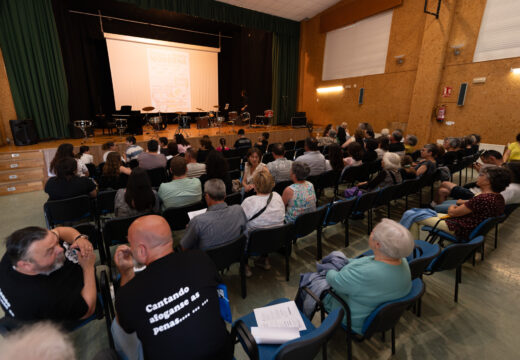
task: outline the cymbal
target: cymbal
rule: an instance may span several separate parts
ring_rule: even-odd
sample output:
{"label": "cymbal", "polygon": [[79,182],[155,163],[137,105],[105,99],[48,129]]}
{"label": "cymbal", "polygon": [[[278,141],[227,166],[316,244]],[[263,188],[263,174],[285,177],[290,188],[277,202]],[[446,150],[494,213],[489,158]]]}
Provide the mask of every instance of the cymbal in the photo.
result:
{"label": "cymbal", "polygon": [[143,108],[142,107],[142,111],[152,111],[156,108],[152,106],[148,106]]}

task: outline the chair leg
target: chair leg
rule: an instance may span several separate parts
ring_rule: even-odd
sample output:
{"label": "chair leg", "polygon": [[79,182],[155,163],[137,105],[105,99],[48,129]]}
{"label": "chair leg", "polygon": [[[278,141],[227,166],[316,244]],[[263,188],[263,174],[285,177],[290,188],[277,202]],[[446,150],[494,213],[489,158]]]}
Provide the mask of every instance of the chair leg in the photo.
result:
{"label": "chair leg", "polygon": [[381,341],[384,342],[385,342],[385,334],[384,330],[381,334]]}
{"label": "chair leg", "polygon": [[421,313],[422,301],[420,297],[417,302],[417,311],[416,313],[417,317],[421,317]]}
{"label": "chair leg", "polygon": [[455,287],[454,302],[458,303],[458,298],[459,282],[459,278],[461,270],[461,265],[459,265],[456,269],[455,283]]}
{"label": "chair leg", "polygon": [[391,332],[392,354],[393,355],[395,355],[395,327],[392,327]]}
{"label": "chair leg", "polygon": [[245,265],[242,261],[240,265],[240,269],[241,287],[241,295],[243,299],[245,299],[247,295],[246,281],[245,270]]}
{"label": "chair leg", "polygon": [[352,340],[351,336],[350,331],[347,330],[346,332],[347,334],[347,358],[348,360],[352,360]]}
{"label": "chair leg", "polygon": [[348,219],[346,219],[344,220],[345,232],[345,247],[348,247],[349,245],[349,223]]}
{"label": "chair leg", "polygon": [[318,261],[321,260],[322,256],[322,228],[320,225],[317,230],[317,253],[316,257]]}
{"label": "chair leg", "polygon": [[408,210],[408,195],[406,195],[405,198],[405,211]]}
{"label": "chair leg", "polygon": [[290,251],[288,250],[286,250],[286,254],[285,258],[286,262],[286,281],[289,281],[290,271],[289,259],[290,257]]}

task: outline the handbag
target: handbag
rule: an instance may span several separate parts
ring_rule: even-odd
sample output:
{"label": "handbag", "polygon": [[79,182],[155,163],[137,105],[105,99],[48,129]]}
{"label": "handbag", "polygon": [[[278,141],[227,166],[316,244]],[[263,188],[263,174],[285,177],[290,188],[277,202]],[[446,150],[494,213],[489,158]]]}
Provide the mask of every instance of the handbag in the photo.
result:
{"label": "handbag", "polygon": [[269,204],[272,198],[273,194],[272,192],[271,192],[268,198],[265,206],[251,217],[251,218],[248,219],[248,222],[253,220],[259,216],[265,211]]}
{"label": "handbag", "polygon": [[344,196],[347,198],[357,197],[357,196],[362,194],[362,191],[356,186],[344,190]]}

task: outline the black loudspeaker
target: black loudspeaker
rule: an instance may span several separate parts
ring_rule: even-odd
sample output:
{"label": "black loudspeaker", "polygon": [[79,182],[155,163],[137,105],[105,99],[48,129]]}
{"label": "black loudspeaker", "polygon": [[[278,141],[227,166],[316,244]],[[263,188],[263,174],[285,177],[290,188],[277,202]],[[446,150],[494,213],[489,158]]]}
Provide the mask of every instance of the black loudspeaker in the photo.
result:
{"label": "black loudspeaker", "polygon": [[359,91],[359,95],[358,104],[363,104],[364,98],[364,88],[360,88]]}
{"label": "black loudspeaker", "polygon": [[15,145],[20,146],[36,144],[39,140],[34,123],[34,121],[30,119],[24,120],[9,120],[11,131],[12,132]]}
{"label": "black loudspeaker", "polygon": [[460,85],[460,89],[457,104],[459,106],[463,106],[465,102],[465,100],[467,89],[468,83],[463,83]]}
{"label": "black loudspeaker", "polygon": [[291,118],[291,125],[293,128],[297,128],[306,127],[307,125],[307,121],[306,117],[297,117],[295,116]]}

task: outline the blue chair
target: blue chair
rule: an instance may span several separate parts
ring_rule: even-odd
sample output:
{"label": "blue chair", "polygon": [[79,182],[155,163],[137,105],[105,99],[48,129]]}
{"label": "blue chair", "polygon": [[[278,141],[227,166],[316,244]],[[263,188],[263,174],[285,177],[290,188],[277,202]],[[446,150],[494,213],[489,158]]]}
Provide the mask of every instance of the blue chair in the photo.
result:
{"label": "blue chair", "polygon": [[[345,247],[349,247],[349,218],[355,205],[357,201],[357,197],[353,199],[336,201],[330,204],[328,209],[323,223],[323,227],[334,225],[340,222],[344,224],[345,228]],[[318,244],[317,255],[319,261],[322,255],[321,232],[318,238]]]}
{"label": "blue chair", "polygon": [[317,235],[317,260],[321,259],[321,234],[323,223],[324,218],[326,214],[328,207],[325,205],[320,207],[314,211],[305,213],[297,217],[294,223],[295,227],[293,243],[295,243],[297,239],[305,236],[311,233],[316,229]]}
{"label": "blue chair", "polygon": [[351,216],[352,219],[355,216],[364,214],[364,212],[367,212],[367,234],[369,235],[371,231],[373,226],[372,222],[373,212],[372,210],[377,198],[379,195],[379,191],[373,191],[365,193],[357,198],[356,205]]}
{"label": "blue chair", "polygon": [[347,303],[332,290],[325,291],[336,299],[341,305],[346,314],[346,325],[342,323],[342,327],[346,331],[347,337],[347,359],[352,360],[352,340],[360,342],[366,339],[370,339],[375,333],[380,332],[383,334],[383,342],[385,332],[391,329],[392,354],[395,354],[395,327],[398,321],[405,311],[419,300],[425,291],[425,286],[422,280],[419,278],[412,280],[412,287],[409,293],[404,297],[381,304],[366,318],[362,328],[362,334],[354,333],[351,326],[351,312]]}
{"label": "blue chair", "polygon": [[[306,316],[300,312],[307,330],[300,331],[300,338],[279,345],[257,344],[250,332],[251,327],[258,326],[253,312],[239,319],[234,323],[232,331],[232,339],[238,338],[249,358],[254,360],[267,359],[287,360],[306,359],[313,359],[323,346],[323,359],[327,359],[326,348],[326,344],[335,331],[339,326],[344,315],[343,310],[339,308],[332,312],[323,320],[320,327],[316,328]],[[277,299],[266,305],[267,306],[288,302],[288,299]]]}
{"label": "blue chair", "polygon": [[89,220],[94,220],[95,210],[91,199],[87,194],[66,199],[49,201],[44,204],[44,213],[46,222],[49,229],[53,228],[59,225],[66,225],[75,224]]}
{"label": "blue chair", "polygon": [[495,235],[494,248],[496,249],[498,245],[498,225],[506,221],[511,214],[520,206],[520,204],[510,204],[505,206],[504,215],[504,217],[496,223],[495,230]]}
{"label": "blue chair", "polygon": [[455,243],[450,245],[443,249],[439,255],[431,262],[425,270],[425,275],[431,275],[438,271],[456,269],[454,302],[458,302],[458,286],[461,282],[462,264],[479,248],[483,246],[485,236],[481,235],[474,238],[470,241],[466,243]]}

